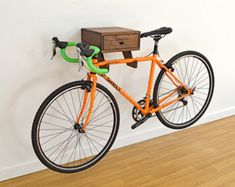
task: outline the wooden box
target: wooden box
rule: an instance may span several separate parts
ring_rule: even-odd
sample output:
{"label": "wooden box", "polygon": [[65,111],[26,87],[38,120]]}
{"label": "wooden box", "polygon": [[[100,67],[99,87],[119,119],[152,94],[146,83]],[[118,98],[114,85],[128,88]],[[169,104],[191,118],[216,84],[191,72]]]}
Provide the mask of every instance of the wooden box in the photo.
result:
{"label": "wooden box", "polygon": [[[81,33],[81,40],[89,44],[94,45],[100,48],[101,50],[101,55],[100,60],[104,60],[103,53],[114,52],[123,52],[124,57],[127,58],[132,58],[131,50],[139,50],[140,48],[140,31],[125,28],[117,27],[100,27],[98,28],[82,28]],[[137,67],[137,63],[136,62],[128,64],[132,67]]]}

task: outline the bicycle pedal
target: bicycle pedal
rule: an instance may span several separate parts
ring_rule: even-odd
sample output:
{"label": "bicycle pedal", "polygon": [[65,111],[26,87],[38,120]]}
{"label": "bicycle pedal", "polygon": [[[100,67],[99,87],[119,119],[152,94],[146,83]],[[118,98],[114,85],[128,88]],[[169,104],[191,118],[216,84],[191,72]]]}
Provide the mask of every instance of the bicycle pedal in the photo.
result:
{"label": "bicycle pedal", "polygon": [[131,128],[134,129],[138,127],[146,121],[151,117],[152,117],[152,114],[147,114],[144,118],[132,125]]}

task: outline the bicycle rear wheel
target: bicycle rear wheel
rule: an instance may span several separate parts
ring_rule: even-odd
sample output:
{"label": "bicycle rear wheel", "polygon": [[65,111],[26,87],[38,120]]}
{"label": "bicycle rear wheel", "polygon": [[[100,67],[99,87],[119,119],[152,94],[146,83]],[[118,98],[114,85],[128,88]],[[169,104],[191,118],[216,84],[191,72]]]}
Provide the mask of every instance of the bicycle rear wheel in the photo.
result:
{"label": "bicycle rear wheel", "polygon": [[34,119],[32,130],[32,141],[34,150],[41,162],[49,168],[58,172],[69,173],[77,172],[88,168],[96,163],[108,152],[115,140],[119,127],[119,111],[117,103],[114,97],[106,88],[99,84],[97,86],[93,110],[85,132],[79,131],[79,127],[84,124],[89,109],[90,95],[88,93],[88,97],[85,111],[79,123],[76,123],[76,119],[82,107],[84,92],[87,91],[89,93],[93,82],[85,81],[77,81],[65,85],[59,88],[49,95],[47,99],[41,105]]}
{"label": "bicycle rear wheel", "polygon": [[[213,70],[209,62],[206,57],[199,53],[194,51],[186,51],[176,55],[169,60],[166,64],[167,67],[174,71],[174,74],[189,88],[193,89],[193,94],[186,97],[184,99],[177,102],[162,109],[158,112],[156,114],[159,120],[166,126],[170,128],[176,129],[180,129],[185,128],[195,123],[204,113],[209,105],[213,94],[214,86],[214,77]],[[163,69],[159,74],[154,87],[153,97],[153,101],[155,106],[156,107],[179,97],[185,94],[185,90],[181,87],[177,88],[169,79],[166,75],[166,71]],[[160,100],[169,94],[174,92],[174,94],[162,103],[160,103]]]}

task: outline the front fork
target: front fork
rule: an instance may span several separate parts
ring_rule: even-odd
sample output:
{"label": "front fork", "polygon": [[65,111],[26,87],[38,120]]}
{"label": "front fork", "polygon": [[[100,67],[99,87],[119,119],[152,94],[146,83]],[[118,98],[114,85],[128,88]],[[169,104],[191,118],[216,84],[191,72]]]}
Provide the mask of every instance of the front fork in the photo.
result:
{"label": "front fork", "polygon": [[97,83],[97,78],[96,74],[92,73],[88,73],[87,76],[87,81],[92,81],[92,86],[90,91],[88,88],[83,88],[85,89],[84,94],[82,107],[80,112],[77,118],[76,123],[82,125],[79,123],[85,111],[89,94],[90,92],[90,104],[87,116],[86,117],[84,124],[82,126],[85,131],[89,122],[92,112],[93,109],[95,96]]}

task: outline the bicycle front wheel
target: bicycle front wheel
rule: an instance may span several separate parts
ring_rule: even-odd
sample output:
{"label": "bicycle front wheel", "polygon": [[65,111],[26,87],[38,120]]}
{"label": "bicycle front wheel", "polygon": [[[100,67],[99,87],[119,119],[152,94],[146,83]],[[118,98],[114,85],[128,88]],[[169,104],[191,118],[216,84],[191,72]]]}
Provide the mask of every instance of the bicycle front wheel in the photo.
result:
{"label": "bicycle front wheel", "polygon": [[[79,131],[79,125],[82,126],[85,120],[89,109],[90,97],[90,90],[92,86],[92,82],[88,81],[77,81],[65,85],[59,88],[49,95],[47,99],[41,105],[34,119],[32,130],[32,140],[34,151],[42,163],[49,168],[58,172],[69,173],[78,172],[90,167],[96,163],[108,152],[115,140],[119,127],[119,111],[117,103],[114,97],[106,88],[99,84],[97,86],[94,104],[91,116],[85,132]],[[88,92],[88,97],[83,115],[78,124],[76,121],[82,107],[85,92]]]}
{"label": "bicycle front wheel", "polygon": [[[193,51],[185,51],[174,56],[166,63],[166,67],[170,68],[179,79],[182,82],[186,85],[186,87],[193,90],[193,94],[190,95],[181,100],[162,109],[158,112],[156,114],[159,120],[166,126],[170,128],[176,129],[180,129],[185,128],[195,123],[204,113],[209,105],[213,94],[214,86],[214,77],[213,70],[209,62],[205,56],[197,52]],[[177,89],[176,87],[172,82],[166,75],[166,71],[163,69],[159,74],[155,84],[153,96],[153,100],[155,107],[166,103],[170,101],[178,98],[184,95],[187,91],[179,84]],[[172,95],[164,101],[164,99],[160,100],[168,95],[168,93]]]}

